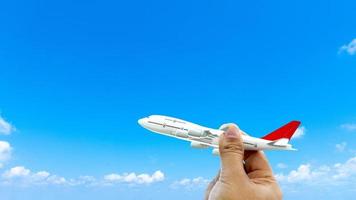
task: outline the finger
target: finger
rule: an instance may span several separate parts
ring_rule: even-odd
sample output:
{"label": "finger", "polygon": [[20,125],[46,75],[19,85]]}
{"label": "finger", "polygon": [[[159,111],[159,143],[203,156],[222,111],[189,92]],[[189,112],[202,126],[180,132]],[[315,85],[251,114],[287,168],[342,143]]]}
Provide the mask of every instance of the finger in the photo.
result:
{"label": "finger", "polygon": [[246,151],[245,162],[245,168],[250,178],[254,178],[269,177],[273,176],[272,170],[267,159],[265,155],[262,151]]}
{"label": "finger", "polygon": [[219,170],[217,175],[216,176],[209,184],[206,190],[205,197],[204,199],[207,200],[209,199],[209,196],[211,191],[215,185],[218,180],[219,180],[220,174],[220,170]]}
{"label": "finger", "polygon": [[219,148],[222,167],[221,177],[219,178],[230,181],[243,180],[247,178],[243,165],[243,161],[244,151],[243,144],[239,128],[235,125],[231,124],[222,129],[226,131],[220,136],[219,141]]}

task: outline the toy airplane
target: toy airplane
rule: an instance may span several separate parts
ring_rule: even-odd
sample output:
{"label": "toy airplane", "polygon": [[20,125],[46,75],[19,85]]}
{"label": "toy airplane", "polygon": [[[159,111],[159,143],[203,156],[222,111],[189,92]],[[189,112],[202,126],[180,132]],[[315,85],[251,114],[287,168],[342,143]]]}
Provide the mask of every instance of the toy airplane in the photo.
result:
{"label": "toy airplane", "polygon": [[[153,132],[184,140],[191,142],[191,147],[196,148],[204,148],[213,147],[212,153],[215,155],[219,155],[219,136],[223,133],[226,126],[222,125],[219,130],[217,129],[212,129],[179,119],[171,117],[159,115],[151,115],[151,116],[144,118],[138,120],[138,123],[143,127]],[[292,121],[287,124],[261,138],[252,137],[241,130],[239,131],[241,132],[245,150],[297,150],[292,148],[291,144],[288,144],[289,140],[296,131],[301,122],[297,121]]]}

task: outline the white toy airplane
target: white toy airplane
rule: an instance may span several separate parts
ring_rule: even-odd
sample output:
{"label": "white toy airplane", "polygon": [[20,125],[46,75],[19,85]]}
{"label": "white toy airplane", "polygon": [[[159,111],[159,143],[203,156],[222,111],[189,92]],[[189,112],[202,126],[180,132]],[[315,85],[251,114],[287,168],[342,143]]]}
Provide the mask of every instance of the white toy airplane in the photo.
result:
{"label": "white toy airplane", "polygon": [[[215,155],[219,155],[219,150],[218,146],[219,142],[219,137],[224,131],[224,125],[221,126],[219,130],[205,127],[189,122],[175,118],[166,116],[158,115],[151,115],[151,116],[144,118],[138,120],[138,123],[143,127],[153,132],[184,140],[191,142],[191,147],[196,148],[204,148],[213,147],[212,153]],[[252,137],[247,134],[241,130],[242,136],[243,141],[245,150],[297,150],[292,148],[291,144],[288,143],[290,139],[297,129],[300,124],[300,121],[292,121],[287,124],[261,138]]]}

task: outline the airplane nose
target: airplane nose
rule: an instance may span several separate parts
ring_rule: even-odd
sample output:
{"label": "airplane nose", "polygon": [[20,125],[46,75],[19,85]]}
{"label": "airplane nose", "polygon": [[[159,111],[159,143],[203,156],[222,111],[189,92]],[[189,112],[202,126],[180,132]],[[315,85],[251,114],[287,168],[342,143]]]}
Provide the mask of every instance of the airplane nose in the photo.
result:
{"label": "airplane nose", "polygon": [[145,121],[145,118],[141,118],[143,119],[139,119],[138,122],[141,126],[143,126]]}

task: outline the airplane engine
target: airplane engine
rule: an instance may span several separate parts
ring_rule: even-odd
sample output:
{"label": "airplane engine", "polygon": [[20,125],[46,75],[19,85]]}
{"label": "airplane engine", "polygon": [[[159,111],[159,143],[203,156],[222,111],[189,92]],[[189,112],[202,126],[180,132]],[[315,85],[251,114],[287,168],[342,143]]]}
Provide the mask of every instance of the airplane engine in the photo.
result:
{"label": "airplane engine", "polygon": [[197,130],[191,129],[193,130],[189,130],[189,135],[195,137],[205,137],[206,135],[207,134],[203,131],[201,130]]}
{"label": "airplane engine", "polygon": [[177,137],[188,138],[188,132],[183,130],[177,130],[176,129],[175,134]]}
{"label": "airplane engine", "polygon": [[212,152],[213,155],[220,155],[219,150],[218,148],[214,148]]}
{"label": "airplane engine", "polygon": [[191,142],[191,147],[194,148],[207,148],[210,146],[206,145],[196,142],[192,141],[194,142]]}

